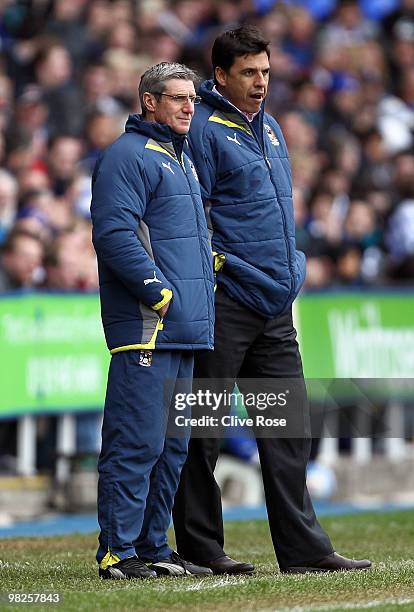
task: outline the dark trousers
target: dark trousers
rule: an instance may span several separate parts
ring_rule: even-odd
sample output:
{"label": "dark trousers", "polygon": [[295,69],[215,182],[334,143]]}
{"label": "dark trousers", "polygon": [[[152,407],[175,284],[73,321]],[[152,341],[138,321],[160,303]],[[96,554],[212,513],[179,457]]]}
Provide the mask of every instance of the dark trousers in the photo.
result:
{"label": "dark trousers", "polygon": [[[195,356],[194,378],[226,379],[225,386],[233,385],[236,381],[243,392],[243,378],[293,378],[303,380],[303,388],[306,395],[301,359],[290,312],[272,320],[266,320],[233,300],[219,288],[216,293],[215,350],[198,352]],[[311,440],[306,436],[295,438],[257,438],[270,530],[276,555],[281,568],[320,559],[333,552],[329,538],[318,523],[306,485],[306,467],[309,457]],[[188,457],[181,474],[180,484],[174,503],[173,516],[178,552],[184,558],[200,562],[207,562],[224,555],[224,538],[220,490],[214,477],[214,471],[219,453],[220,439],[191,437]]]}

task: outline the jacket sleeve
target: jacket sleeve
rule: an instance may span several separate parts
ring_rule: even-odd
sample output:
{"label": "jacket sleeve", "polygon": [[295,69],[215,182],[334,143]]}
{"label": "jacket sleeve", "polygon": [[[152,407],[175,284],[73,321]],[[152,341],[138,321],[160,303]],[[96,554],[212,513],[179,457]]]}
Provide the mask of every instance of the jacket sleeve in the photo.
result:
{"label": "jacket sleeve", "polygon": [[97,163],[92,180],[92,197],[91,212],[93,228],[92,233],[94,247],[98,256],[125,285],[137,299],[156,311],[171,299],[172,293],[170,284],[147,252],[137,236],[139,224],[145,213],[149,197],[142,161],[130,150],[118,146],[108,150]]}
{"label": "jacket sleeve", "polygon": [[[213,230],[208,218],[208,211],[211,206],[209,200],[216,181],[216,160],[210,140],[206,138],[205,134],[200,126],[194,123],[188,136],[190,151],[190,155],[196,168],[199,179],[201,194],[207,218],[207,224],[209,229],[210,243],[213,234]],[[221,270],[224,265],[226,257],[223,253],[217,253],[212,250],[212,261],[214,276]]]}

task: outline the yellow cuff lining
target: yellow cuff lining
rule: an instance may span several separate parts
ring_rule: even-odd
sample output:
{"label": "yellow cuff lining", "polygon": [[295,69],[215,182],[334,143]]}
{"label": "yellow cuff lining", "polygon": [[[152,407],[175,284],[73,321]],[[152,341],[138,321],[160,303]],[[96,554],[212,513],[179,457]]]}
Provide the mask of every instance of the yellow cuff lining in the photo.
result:
{"label": "yellow cuff lining", "polygon": [[165,305],[170,301],[171,301],[173,294],[171,290],[165,288],[161,290],[161,294],[164,298],[159,302],[152,306],[152,309],[156,311],[163,307]]}
{"label": "yellow cuff lining", "polygon": [[213,258],[214,272],[219,272],[222,268],[223,267],[226,260],[226,256],[224,254],[220,254],[216,252],[213,252]]}
{"label": "yellow cuff lining", "polygon": [[100,568],[104,570],[105,570],[109,567],[117,563],[121,560],[117,555],[111,553],[109,549],[108,550],[108,551],[104,558],[101,560],[100,564]]}

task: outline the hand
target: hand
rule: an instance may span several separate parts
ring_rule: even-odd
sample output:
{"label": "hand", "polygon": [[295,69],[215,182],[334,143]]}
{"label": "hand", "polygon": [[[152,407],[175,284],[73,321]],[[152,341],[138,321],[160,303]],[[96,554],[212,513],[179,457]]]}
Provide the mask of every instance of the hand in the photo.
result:
{"label": "hand", "polygon": [[171,301],[171,300],[168,302],[158,310],[157,311],[160,318],[163,319],[166,315],[170,305]]}

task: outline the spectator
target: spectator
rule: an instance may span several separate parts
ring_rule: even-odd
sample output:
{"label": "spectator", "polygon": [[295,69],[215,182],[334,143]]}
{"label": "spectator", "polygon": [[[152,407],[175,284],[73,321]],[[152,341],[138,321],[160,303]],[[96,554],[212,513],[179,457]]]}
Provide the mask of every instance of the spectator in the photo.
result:
{"label": "spectator", "polygon": [[1,250],[0,267],[0,293],[18,289],[38,287],[43,277],[42,270],[43,246],[38,237],[22,231],[15,230],[9,234]]}
{"label": "spectator", "polygon": [[90,236],[90,226],[82,223],[73,229],[63,233],[54,240],[49,247],[45,257],[46,283],[48,288],[66,291],[93,290],[98,289],[96,259]]}
{"label": "spectator", "polygon": [[125,50],[119,49],[111,49],[105,52],[104,59],[109,71],[109,77],[111,81],[111,91],[112,95],[125,113],[134,112],[136,109],[136,92],[138,85],[138,78],[140,73],[142,73],[147,65],[148,59],[134,55]]}
{"label": "spectator", "polygon": [[336,10],[334,19],[323,28],[321,37],[325,44],[331,45],[332,44],[348,47],[353,47],[358,44],[374,37],[378,31],[376,24],[368,19],[364,18],[357,0],[342,0],[338,5]]}
{"label": "spectator", "polygon": [[4,241],[16,218],[18,193],[18,183],[14,176],[6,170],[0,168],[0,244]]}
{"label": "spectator", "polygon": [[[211,42],[218,29],[245,21],[255,22],[271,41],[271,78],[266,107],[280,119],[291,153],[294,184],[299,193],[300,223],[298,238],[310,259],[310,285],[333,285],[340,248],[349,244],[344,225],[350,201],[361,200],[373,211],[376,226],[374,235],[387,237],[362,251],[360,282],[395,282],[396,249],[395,227],[399,205],[411,201],[408,185],[410,178],[400,177],[406,155],[412,156],[414,128],[414,16],[411,0],[388,4],[329,0],[290,2],[234,2],[151,0],[138,5],[122,0],[59,0],[52,4],[26,3],[21,9],[22,19],[4,33],[4,68],[0,77],[0,165],[10,173],[3,189],[8,189],[11,175],[17,182],[20,204],[13,214],[0,209],[0,241],[16,226],[49,240],[53,232],[68,231],[79,217],[88,218],[89,177],[99,152],[117,135],[125,114],[136,111],[136,92],[139,76],[150,64],[160,60],[185,60],[200,70],[207,79],[210,75],[209,59]],[[332,198],[326,218],[315,218],[315,205],[322,193]],[[369,279],[363,271],[368,248],[380,263]]]}
{"label": "spectator", "polygon": [[14,120],[18,127],[22,129],[31,136],[33,145],[33,154],[36,159],[40,159],[46,155],[48,135],[47,124],[49,111],[41,89],[35,84],[30,84],[25,87],[23,91],[16,101]]}
{"label": "spectator", "polygon": [[56,0],[53,5],[52,13],[47,23],[46,32],[52,37],[57,39],[68,51],[74,66],[77,72],[81,73],[85,63],[92,51],[92,41],[83,20],[83,12],[87,4],[86,0]]}
{"label": "spectator", "polygon": [[82,143],[81,139],[70,135],[61,135],[50,141],[47,162],[49,175],[51,180],[52,188],[56,196],[63,196],[69,184],[76,174],[78,165],[82,154]]}
{"label": "spectator", "polygon": [[[62,233],[50,244],[45,256],[46,284],[47,289],[68,292],[98,290],[98,278],[95,252],[92,245],[90,224],[81,222],[71,230]],[[98,405],[95,411],[80,412],[76,417],[76,449],[79,456],[91,456],[96,460],[100,447],[100,431],[101,415],[100,408]]]}
{"label": "spectator", "polygon": [[82,166],[91,175],[100,153],[120,135],[122,128],[122,124],[119,115],[96,111],[91,113],[87,119],[85,127],[86,143],[87,150],[85,155],[82,160]]}
{"label": "spectator", "polygon": [[[26,289],[33,288],[39,285],[43,277],[42,261],[43,253],[43,246],[39,238],[29,233],[16,229],[11,231],[1,249],[0,258],[0,295],[9,292],[19,289]],[[13,419],[0,423],[0,472],[13,473],[16,469],[16,420]]]}
{"label": "spectator", "polygon": [[[22,205],[18,217],[18,223],[27,227],[29,219],[37,219],[44,227],[47,231],[46,234],[39,228],[38,234],[49,237],[50,233],[54,234],[69,229],[73,223],[72,212],[68,207],[64,199],[55,197],[52,191],[47,187],[39,187],[41,188],[31,190],[24,194],[21,201]],[[26,224],[22,222],[26,220]]]}
{"label": "spectator", "polygon": [[96,111],[100,112],[113,113],[120,112],[122,109],[121,105],[117,103],[113,95],[110,71],[106,64],[102,62],[96,62],[88,66],[84,74],[82,82],[85,111],[87,113]]}
{"label": "spectator", "polygon": [[344,226],[344,242],[355,243],[359,245],[362,250],[370,246],[378,244],[380,237],[377,227],[377,222],[374,209],[366,202],[361,200],[355,200],[350,203]]}
{"label": "spectator", "polygon": [[11,80],[4,74],[0,74],[0,127],[1,131],[4,131],[8,125],[10,121],[13,109],[13,85]]}
{"label": "spectator", "polygon": [[49,109],[49,114],[47,125],[50,135],[54,137],[61,134],[63,130],[78,137],[82,133],[83,118],[82,105],[80,91],[71,80],[73,68],[72,61],[68,51],[62,44],[55,42],[50,42],[41,47],[34,65],[36,78],[44,93],[44,98]]}

